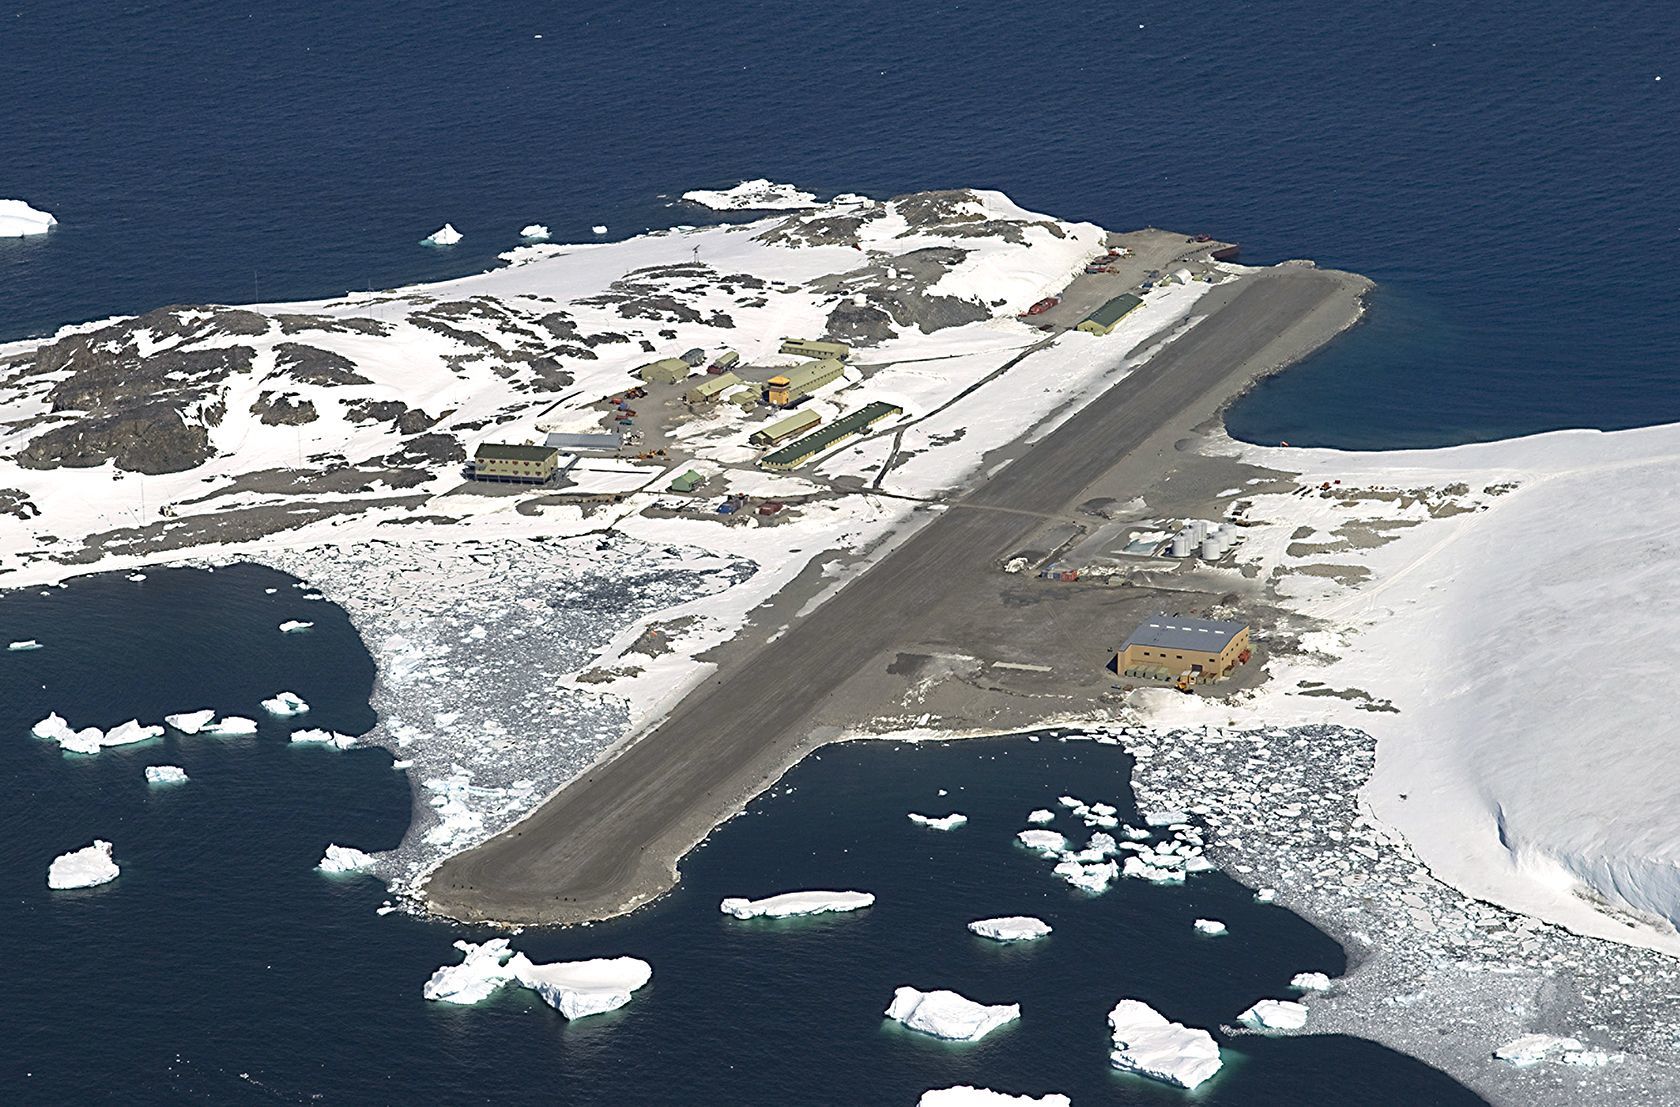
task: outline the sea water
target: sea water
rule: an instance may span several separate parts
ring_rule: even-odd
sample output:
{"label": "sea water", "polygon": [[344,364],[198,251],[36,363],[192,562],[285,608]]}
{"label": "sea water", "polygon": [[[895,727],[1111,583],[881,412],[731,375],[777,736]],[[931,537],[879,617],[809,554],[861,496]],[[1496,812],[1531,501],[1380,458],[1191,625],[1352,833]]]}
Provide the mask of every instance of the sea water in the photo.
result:
{"label": "sea water", "polygon": [[[827,748],[806,761],[684,861],[678,889],[631,916],[584,928],[524,930],[513,944],[537,961],[631,954],[653,964],[654,979],[621,1011],[568,1024],[529,992],[513,987],[472,1008],[426,1002],[420,988],[436,967],[460,959],[451,942],[499,932],[377,911],[385,890],[373,877],[325,877],[313,869],[329,841],[375,852],[397,844],[409,820],[409,783],[385,751],[290,745],[288,723],[261,714],[256,701],[286,687],[312,706],[299,724],[356,733],[370,727],[373,666],[343,612],[267,569],[151,571],[141,583],[113,573],[0,598],[0,635],[40,638],[42,650],[0,656],[0,775],[12,788],[0,812],[0,931],[8,935],[8,1046],[0,1063],[0,1098],[7,1102],[492,1102],[750,1104],[913,1104],[923,1090],[960,1083],[1072,1095],[1075,1102],[1180,1103],[1181,1093],[1110,1070],[1106,1013],[1120,997],[1141,997],[1177,1020],[1214,1030],[1225,1049],[1225,1070],[1195,1098],[1199,1103],[1477,1103],[1429,1067],[1373,1044],[1342,1037],[1271,1039],[1219,1030],[1259,997],[1287,997],[1294,972],[1344,970],[1343,951],[1315,928],[1216,872],[1168,888],[1123,879],[1102,897],[1077,892],[1049,874],[1050,864],[1013,843],[1029,812],[1066,793],[1115,804],[1134,823],[1127,757],[1118,748],[1045,736],[917,745],[882,740]],[[203,707],[260,718],[254,738],[180,736],[77,758],[27,734],[50,709],[88,726]],[[950,1044],[908,1032],[881,1015],[897,986],[955,989],[980,1001],[1020,1003],[1022,1019],[976,1044]],[[740,922],[718,912],[718,900],[803,888],[860,889],[879,897],[868,911],[819,919]],[[113,841],[122,873],[111,885],[69,893],[45,888],[48,861],[99,836]],[[1001,914],[1036,914],[1055,928],[1048,940],[1008,947],[969,935],[967,921]],[[907,813],[969,815],[966,827],[942,833],[912,824]],[[188,783],[148,788],[144,765],[183,765]],[[1210,940],[1192,932],[1196,917],[1223,919],[1231,934]],[[313,620],[309,633],[280,635],[276,624],[289,616]]]}
{"label": "sea water", "polygon": [[[139,7],[105,2],[28,6],[7,16],[0,37],[0,193],[56,212],[62,225],[47,237],[0,242],[0,340],[50,332],[64,323],[180,303],[298,299],[459,275],[492,267],[528,222],[548,223],[560,242],[713,218],[674,196],[764,175],[826,194],[968,186],[1003,189],[1028,208],[1121,229],[1150,224],[1237,240],[1255,263],[1303,256],[1375,277],[1368,322],[1306,365],[1260,388],[1230,414],[1232,432],[1254,441],[1367,448],[1440,444],[1574,426],[1610,428],[1680,420],[1680,320],[1669,263],[1680,240],[1680,128],[1675,128],[1680,28],[1669,3],[1636,0],[1602,11],[1567,3],[1346,5],[1189,3],[1062,12],[994,0],[948,5],[635,2],[537,7],[509,2],[333,5],[301,18],[288,7],[188,1]],[[447,220],[467,237],[447,250],[418,245]]]}

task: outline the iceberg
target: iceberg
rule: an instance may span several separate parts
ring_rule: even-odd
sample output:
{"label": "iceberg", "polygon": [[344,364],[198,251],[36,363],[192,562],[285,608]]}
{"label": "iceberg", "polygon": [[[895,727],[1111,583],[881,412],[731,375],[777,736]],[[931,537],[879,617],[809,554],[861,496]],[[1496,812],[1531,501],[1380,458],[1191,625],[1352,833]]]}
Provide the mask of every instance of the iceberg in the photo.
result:
{"label": "iceberg", "polygon": [[461,964],[443,966],[437,969],[422,988],[424,999],[467,1005],[479,1003],[514,978],[513,970],[505,964],[512,955],[507,938],[495,938],[480,944],[459,940],[452,944],[464,954]]}
{"label": "iceberg", "polygon": [[853,911],[871,906],[875,900],[874,894],[854,891],[800,891],[781,894],[757,900],[750,900],[740,897],[724,898],[720,904],[720,911],[740,919],[749,919],[759,917],[773,918]]}
{"label": "iceberg", "polygon": [[1050,935],[1052,927],[1039,918],[1028,916],[1007,916],[971,921],[967,928],[976,935],[1002,942],[1031,941]]}
{"label": "iceberg", "polygon": [[1265,904],[1270,904],[1274,902],[1277,894],[1275,888],[1264,887],[1255,891],[1254,898],[1255,902]]}
{"label": "iceberg", "polygon": [[106,732],[100,744],[104,746],[116,746],[136,743],[160,737],[164,734],[164,727],[160,725],[142,725],[136,720],[131,719]]}
{"label": "iceberg", "polygon": [[287,691],[281,691],[271,698],[261,701],[261,706],[270,713],[282,717],[293,716],[307,712],[309,708],[308,704],[295,693]]}
{"label": "iceberg", "polygon": [[1188,823],[1190,817],[1188,813],[1181,810],[1164,810],[1146,813],[1144,820],[1146,825],[1150,827],[1158,827],[1169,826],[1176,823]]}
{"label": "iceberg", "polygon": [[1031,812],[1027,818],[1028,822],[1036,826],[1040,826],[1048,824],[1053,821],[1055,817],[1055,813],[1050,810],[1040,808]]}
{"label": "iceberg", "polygon": [[907,816],[911,821],[934,830],[947,831],[963,826],[968,821],[966,815],[957,812],[953,812],[941,817],[931,817],[916,813],[911,813]]}
{"label": "iceberg", "polygon": [[1058,832],[1040,829],[1030,829],[1018,832],[1017,839],[1022,845],[1047,857],[1057,857],[1066,849],[1067,843],[1066,837]]}
{"label": "iceberg", "polygon": [[0,201],[0,238],[19,238],[47,233],[58,222],[52,214],[34,208],[22,200],[4,199]]}
{"label": "iceberg", "polygon": [[569,1020],[607,1012],[622,1007],[630,1001],[632,993],[646,984],[652,976],[652,967],[646,962],[630,956],[534,965],[522,954],[516,954],[508,966],[517,982],[534,991],[548,1004]]}
{"label": "iceberg", "polygon": [[1063,860],[1052,869],[1053,873],[1075,887],[1094,894],[1099,894],[1105,891],[1120,872],[1119,866],[1112,860],[1091,864],[1082,864],[1074,860]]}
{"label": "iceberg", "polygon": [[164,722],[182,734],[193,735],[200,733],[215,717],[214,710],[202,710],[165,715]]}
{"label": "iceberg", "polygon": [[141,582],[147,579],[146,574],[140,572],[136,572],[128,575],[127,579],[132,582]]}
{"label": "iceberg", "polygon": [[597,225],[590,228],[595,235],[604,235],[608,233],[608,229],[607,226]]}
{"label": "iceberg", "polygon": [[1193,926],[1196,933],[1211,937],[1228,935],[1227,925],[1218,920],[1198,918],[1194,921]]}
{"label": "iceberg", "polygon": [[1114,1067],[1191,1090],[1213,1076],[1221,1067],[1219,1048],[1208,1031],[1171,1022],[1143,1001],[1123,998],[1109,1014],[1113,1045],[1110,1060]]}
{"label": "iceberg", "polygon": [[356,737],[322,729],[304,729],[291,732],[290,741],[295,744],[315,744],[331,746],[338,749],[347,749],[354,745]]}
{"label": "iceberg", "polygon": [[59,744],[62,751],[86,755],[96,754],[104,747],[104,733],[98,727],[89,727],[59,738]]}
{"label": "iceberg", "polygon": [[226,737],[250,735],[257,733],[258,725],[253,719],[236,716],[230,716],[210,724],[201,726],[198,732],[205,735]]}
{"label": "iceberg", "polygon": [[1027,1095],[1014,1095],[966,1085],[960,1085],[942,1089],[933,1089],[924,1093],[917,1102],[917,1107],[1071,1107],[1071,1101],[1067,1095],[1052,1093],[1039,1097]]}
{"label": "iceberg", "polygon": [[682,200],[717,210],[790,210],[818,206],[815,196],[788,184],[776,183],[764,178],[746,180],[726,190],[691,190],[682,194]]}
{"label": "iceberg", "polygon": [[33,639],[13,641],[8,644],[8,651],[29,651],[41,648],[40,641]]}
{"label": "iceberg", "polygon": [[1494,1058],[1516,1067],[1527,1067],[1550,1059],[1555,1055],[1567,1052],[1577,1052],[1585,1049],[1585,1045],[1576,1038],[1540,1033],[1534,1033],[1521,1036],[1497,1048],[1493,1054]]}
{"label": "iceberg", "polygon": [[1327,974],[1320,972],[1303,972],[1295,974],[1290,983],[1291,987],[1304,992],[1320,992],[1327,991],[1331,986],[1331,981]]}
{"label": "iceberg", "polygon": [[421,240],[421,245],[432,246],[451,246],[463,240],[464,236],[450,223],[446,223],[443,227]]}
{"label": "iceberg", "polygon": [[926,992],[908,986],[895,989],[894,999],[885,1012],[886,1017],[896,1020],[909,1029],[948,1040],[977,1041],[998,1027],[1020,1018],[1019,1004],[983,1005],[949,990]]}
{"label": "iceberg", "polygon": [[534,242],[545,241],[550,238],[550,230],[546,225],[538,224],[531,224],[521,228],[520,235],[524,240]]}
{"label": "iceberg", "polygon": [[1238,1022],[1255,1030],[1266,1031],[1282,1030],[1287,1031],[1301,1030],[1306,1025],[1308,1010],[1303,1004],[1290,1000],[1262,999],[1238,1016]]}
{"label": "iceberg", "polygon": [[313,622],[298,620],[288,620],[279,624],[279,630],[283,633],[293,633],[309,629],[313,627]]}
{"label": "iceberg", "polygon": [[66,720],[53,711],[45,718],[36,723],[31,729],[31,734],[36,738],[60,742],[73,736],[75,732]]}
{"label": "iceberg", "polygon": [[97,886],[113,880],[119,875],[120,869],[112,860],[112,844],[104,840],[95,840],[90,846],[58,856],[49,866],[48,885],[51,889],[63,890]]}
{"label": "iceberg", "polygon": [[184,769],[178,766],[163,765],[145,767],[145,778],[149,784],[158,785],[178,784],[187,782],[189,778]]}
{"label": "iceberg", "polygon": [[376,861],[372,855],[355,848],[329,844],[326,848],[323,857],[316,867],[319,871],[329,874],[348,874],[365,872],[374,867]]}

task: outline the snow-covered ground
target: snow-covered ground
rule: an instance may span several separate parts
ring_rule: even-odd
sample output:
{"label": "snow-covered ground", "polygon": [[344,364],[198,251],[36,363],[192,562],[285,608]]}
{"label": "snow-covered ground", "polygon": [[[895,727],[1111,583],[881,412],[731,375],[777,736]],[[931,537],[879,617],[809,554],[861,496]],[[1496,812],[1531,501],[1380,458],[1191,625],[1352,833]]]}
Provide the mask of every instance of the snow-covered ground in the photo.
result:
{"label": "snow-covered ground", "polygon": [[682,194],[682,200],[718,210],[765,210],[810,208],[818,205],[815,196],[792,185],[773,182],[764,178],[755,178],[723,190],[691,190]]}

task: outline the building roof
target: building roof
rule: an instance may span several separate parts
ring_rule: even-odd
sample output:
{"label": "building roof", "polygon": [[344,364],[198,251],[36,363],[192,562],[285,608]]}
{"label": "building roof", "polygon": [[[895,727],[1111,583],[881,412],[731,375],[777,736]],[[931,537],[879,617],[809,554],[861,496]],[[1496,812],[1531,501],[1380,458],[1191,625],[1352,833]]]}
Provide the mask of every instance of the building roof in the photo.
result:
{"label": "building roof", "polygon": [[483,443],[478,446],[474,456],[476,460],[500,460],[540,462],[556,458],[559,450],[551,446],[491,443]]}
{"label": "building roof", "polygon": [[1110,327],[1141,304],[1142,300],[1134,294],[1126,293],[1109,300],[1088,315],[1084,321],[1095,323],[1104,327]]}
{"label": "building roof", "polygon": [[741,384],[741,378],[732,372],[726,372],[720,375],[704,377],[690,391],[706,397],[717,395],[729,388]]}
{"label": "building roof", "polygon": [[807,389],[819,386],[812,383],[833,379],[844,372],[844,365],[837,359],[830,358],[809,361],[784,371],[768,383],[781,384],[792,389]]}
{"label": "building roof", "polygon": [[1123,645],[1122,650],[1131,646],[1165,649],[1188,649],[1216,654],[1247,627],[1242,622],[1211,620],[1178,616],[1155,615],[1147,619],[1134,630]]}
{"label": "building roof", "polygon": [[622,436],[615,433],[578,433],[550,432],[546,436],[544,445],[561,449],[581,449],[616,450],[622,447]]}

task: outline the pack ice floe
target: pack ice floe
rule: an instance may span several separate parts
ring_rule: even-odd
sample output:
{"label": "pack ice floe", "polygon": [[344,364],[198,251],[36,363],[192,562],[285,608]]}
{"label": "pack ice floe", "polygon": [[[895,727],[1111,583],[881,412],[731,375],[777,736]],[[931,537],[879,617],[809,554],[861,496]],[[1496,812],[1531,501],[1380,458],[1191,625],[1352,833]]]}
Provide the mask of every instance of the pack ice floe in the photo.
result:
{"label": "pack ice floe", "polygon": [[764,918],[775,918],[855,911],[871,906],[875,900],[873,893],[850,891],[796,891],[755,900],[738,897],[725,898],[720,903],[720,911],[739,919]]}

